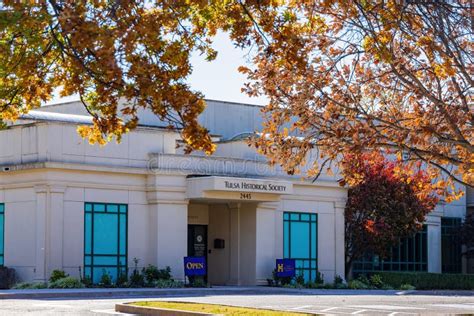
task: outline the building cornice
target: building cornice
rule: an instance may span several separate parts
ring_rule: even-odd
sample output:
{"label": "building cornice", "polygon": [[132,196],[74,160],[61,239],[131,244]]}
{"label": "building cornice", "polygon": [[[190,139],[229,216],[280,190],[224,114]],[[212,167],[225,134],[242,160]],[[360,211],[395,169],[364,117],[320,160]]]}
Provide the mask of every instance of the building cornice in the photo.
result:
{"label": "building cornice", "polygon": [[[148,167],[106,166],[108,165],[88,164],[47,161],[45,162],[37,162],[12,165],[3,165],[0,170],[0,178],[3,174],[24,172],[39,171],[43,169],[56,170],[63,170],[87,172],[97,172],[127,174],[152,176],[166,175],[185,176],[193,174],[193,170],[184,168],[180,169],[163,169]],[[293,177],[281,175],[271,177],[264,174],[260,176],[256,175],[241,174],[240,176],[248,178],[255,178],[273,180],[282,180],[291,181],[295,187],[324,187],[346,189],[340,187],[337,182],[328,180],[321,180],[311,181]],[[229,161],[234,161],[238,163],[247,162],[254,162],[256,161],[231,158],[223,158],[217,157],[216,160],[221,160],[225,159]],[[170,159],[174,156],[178,157],[209,158],[207,157],[201,157],[180,155],[166,154]],[[218,172],[219,175],[234,177],[240,175],[237,173],[224,174],[224,172]]]}

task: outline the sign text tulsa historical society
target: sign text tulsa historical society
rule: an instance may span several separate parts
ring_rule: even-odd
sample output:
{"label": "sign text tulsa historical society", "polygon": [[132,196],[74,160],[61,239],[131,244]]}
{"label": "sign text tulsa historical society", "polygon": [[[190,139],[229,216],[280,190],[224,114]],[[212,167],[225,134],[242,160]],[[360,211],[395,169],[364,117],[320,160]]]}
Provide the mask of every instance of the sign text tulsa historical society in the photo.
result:
{"label": "sign text tulsa historical society", "polygon": [[244,190],[251,190],[267,192],[285,192],[287,188],[286,186],[282,185],[266,184],[250,183],[242,181],[241,182],[237,182],[225,181],[225,188],[227,189]]}

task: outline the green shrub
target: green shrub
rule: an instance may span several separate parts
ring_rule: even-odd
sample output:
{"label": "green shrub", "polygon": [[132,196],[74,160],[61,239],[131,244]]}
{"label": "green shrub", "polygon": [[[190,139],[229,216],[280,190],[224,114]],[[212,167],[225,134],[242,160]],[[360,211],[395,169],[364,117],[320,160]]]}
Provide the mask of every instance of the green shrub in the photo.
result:
{"label": "green shrub", "polygon": [[171,280],[171,268],[168,266],[163,269],[159,269],[158,272],[157,279],[160,280]]}
{"label": "green shrub", "polygon": [[303,286],[305,283],[304,276],[301,272],[301,274],[298,274],[295,278],[296,285],[297,284],[301,286]]}
{"label": "green shrub", "polygon": [[16,289],[43,289],[47,288],[47,284],[43,282],[21,282],[23,283],[18,283],[16,284],[11,288]]}
{"label": "green shrub", "polygon": [[357,279],[359,281],[367,285],[367,287],[370,283],[370,282],[366,275],[362,274],[360,274]]}
{"label": "green shrub", "polygon": [[293,278],[291,277],[278,277],[277,275],[277,271],[275,268],[272,272],[273,282],[274,286],[282,286],[289,285],[292,281]]}
{"label": "green shrub", "polygon": [[154,287],[157,288],[180,288],[184,287],[184,284],[181,282],[173,280],[168,280],[160,279],[154,282]]}
{"label": "green shrub", "polygon": [[84,288],[85,286],[79,279],[69,276],[68,277],[62,278],[50,283],[49,288],[69,289],[76,288]]}
{"label": "green shrub", "polygon": [[60,279],[62,279],[67,277],[70,276],[63,271],[63,270],[56,269],[52,271],[50,276],[49,281],[51,283],[58,281]]}
{"label": "green shrub", "polygon": [[333,284],[333,288],[338,289],[347,289],[348,287],[348,285],[344,283],[336,283],[338,284]]}
{"label": "green shrub", "polygon": [[347,288],[347,284],[345,284],[343,278],[338,275],[336,275],[334,279],[333,286],[333,288],[338,289],[345,289]]}
{"label": "green shrub", "polygon": [[315,282],[319,284],[324,284],[324,275],[318,271],[317,270]]}
{"label": "green shrub", "polygon": [[337,284],[343,284],[344,282],[343,278],[341,276],[337,275],[336,274],[334,278],[334,282],[335,286]]}
{"label": "green shrub", "polygon": [[139,271],[135,269],[130,276],[129,285],[130,287],[134,288],[143,287],[145,283],[144,276],[143,274],[139,273]]}
{"label": "green shrub", "polygon": [[108,272],[104,269],[100,281],[98,285],[99,287],[108,288],[113,287],[113,285],[112,278]]}
{"label": "green shrub", "polygon": [[379,274],[384,282],[385,283],[395,288],[401,288],[402,285],[407,284],[413,285],[416,289],[423,290],[433,290],[437,289],[442,290],[474,290],[474,275],[452,274],[441,274],[421,272],[414,273],[392,272],[380,272]]}
{"label": "green shrub", "polygon": [[[200,277],[196,277],[190,282],[190,286],[194,288],[205,288],[210,286],[205,282],[204,278]],[[162,280],[165,281],[167,280]]]}
{"label": "green shrub", "polygon": [[93,283],[91,277],[87,275],[85,276],[81,279],[81,281],[84,285],[84,286],[89,288],[92,287],[93,287]]}
{"label": "green shrub", "polygon": [[116,283],[117,287],[122,287],[120,288],[127,287],[129,286],[128,278],[128,275],[126,271],[124,271],[119,273]]}
{"label": "green shrub", "polygon": [[310,289],[317,289],[321,287],[321,284],[317,283],[313,281],[310,281],[306,283],[305,286]]}
{"label": "green shrub", "polygon": [[383,288],[385,284],[384,283],[380,275],[376,274],[375,274],[371,276],[369,282],[370,280],[370,285],[378,289],[379,289]]}
{"label": "green shrub", "polygon": [[147,267],[142,269],[142,273],[144,276],[145,281],[149,284],[151,284],[155,281],[159,279],[159,271],[157,267],[153,265],[148,265]]}
{"label": "green shrub", "polygon": [[406,290],[404,291],[411,290],[415,290],[415,287],[413,285],[407,284],[403,284],[400,286],[400,290]]}
{"label": "green shrub", "polygon": [[353,289],[367,289],[370,287],[367,284],[357,279],[356,280],[352,280],[348,282],[348,288]]}
{"label": "green shrub", "polygon": [[142,273],[144,277],[144,279],[148,285],[152,285],[155,281],[160,280],[171,280],[171,269],[168,265],[166,268],[162,269],[158,269],[156,266],[152,265],[148,265],[147,267],[142,269]]}
{"label": "green shrub", "polygon": [[133,258],[134,268],[134,269],[131,275],[130,276],[129,283],[129,287],[136,288],[143,287],[145,284],[145,279],[144,275],[139,272],[138,269],[138,264],[140,260],[137,258]]}

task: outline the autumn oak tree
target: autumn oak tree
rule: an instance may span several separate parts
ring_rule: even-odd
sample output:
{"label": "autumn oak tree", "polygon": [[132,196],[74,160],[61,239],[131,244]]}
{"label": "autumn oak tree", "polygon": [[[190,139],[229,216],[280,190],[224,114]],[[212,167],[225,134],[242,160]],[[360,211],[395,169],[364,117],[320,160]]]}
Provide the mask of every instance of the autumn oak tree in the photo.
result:
{"label": "autumn oak tree", "polygon": [[214,147],[207,131],[196,122],[205,105],[202,95],[189,87],[185,82],[192,69],[188,58],[192,52],[199,51],[210,61],[217,55],[212,48],[212,39],[218,30],[226,31],[236,46],[249,49],[254,63],[239,68],[250,80],[243,90],[251,95],[266,94],[270,100],[264,111],[266,119],[261,136],[253,144],[275,164],[281,164],[290,174],[298,172],[310,152],[316,150],[321,159],[310,168],[310,177],[335,164],[340,164],[340,154],[383,149],[406,159],[407,166],[423,161],[431,178],[440,177],[439,188],[458,182],[472,186],[474,182],[474,142],[472,96],[473,89],[472,16],[469,0],[437,1],[432,3],[397,0],[222,0],[98,1],[43,0],[32,3],[25,1],[4,1],[0,22],[0,110],[3,119],[13,118],[49,99],[54,88],[63,86],[62,95],[78,94],[94,118],[94,126],[84,127],[79,132],[93,142],[105,142],[109,135],[119,136],[137,125],[137,109],[147,108],[174,127],[180,128],[188,150],[197,149],[211,153]]}
{"label": "autumn oak tree", "polygon": [[[254,69],[241,68],[255,83],[247,85],[246,91],[252,94],[266,94],[271,102],[265,109],[267,120],[263,132],[266,136],[258,139],[255,145],[275,163],[281,164],[290,172],[297,172],[311,150],[318,149],[323,162],[312,166],[313,174],[318,174],[321,169],[337,161],[338,156],[347,152],[357,153],[382,148],[396,154],[411,166],[420,161],[427,165],[427,171],[432,178],[443,176],[451,182],[455,181],[470,185],[474,185],[474,111],[472,103],[474,75],[472,47],[473,33],[472,16],[469,1],[437,1],[431,4],[414,1],[377,0],[371,1],[318,0],[314,1],[289,1],[286,5],[274,7],[261,5],[272,1],[245,1],[245,7],[255,24],[253,37],[258,46]],[[439,186],[445,186],[446,182],[440,181]],[[294,134],[301,137],[287,137]]]}
{"label": "autumn oak tree", "polygon": [[357,154],[346,154],[342,160],[344,181],[350,184],[348,194],[348,198],[344,212],[345,224],[346,277],[352,278],[352,268],[354,260],[360,259],[366,252],[373,253],[383,258],[389,255],[388,250],[399,242],[400,238],[409,237],[421,228],[427,214],[432,211],[438,202],[438,198],[435,194],[436,191],[427,173],[420,168],[416,169],[396,161],[390,161],[380,152]]}
{"label": "autumn oak tree", "polygon": [[0,23],[0,110],[2,119],[13,119],[50,99],[54,88],[62,87],[61,96],[78,94],[94,120],[94,125],[81,127],[80,133],[92,142],[104,143],[114,134],[119,140],[121,135],[136,126],[138,122],[137,111],[146,107],[172,127],[180,128],[188,150],[195,149],[212,152],[214,148],[207,130],[197,123],[197,116],[206,108],[202,94],[191,90],[184,80],[191,72],[190,55],[195,50],[202,52],[210,61],[216,56],[209,44],[209,38],[215,31],[200,26],[198,12],[199,6],[188,5],[187,1],[160,1],[155,5],[142,1],[3,1]]}

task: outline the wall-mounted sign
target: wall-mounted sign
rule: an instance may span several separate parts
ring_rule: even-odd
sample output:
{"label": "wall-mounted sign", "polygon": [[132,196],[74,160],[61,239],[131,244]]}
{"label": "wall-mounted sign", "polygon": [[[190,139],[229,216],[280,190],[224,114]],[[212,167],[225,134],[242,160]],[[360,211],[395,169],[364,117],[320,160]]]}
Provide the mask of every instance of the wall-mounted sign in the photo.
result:
{"label": "wall-mounted sign", "polygon": [[205,276],[206,274],[206,261],[205,257],[184,257],[184,265],[185,275],[188,276]]}
{"label": "wall-mounted sign", "polygon": [[237,200],[268,201],[278,201],[281,195],[288,195],[293,194],[293,183],[288,181],[265,179],[238,178],[228,177],[220,177],[210,176],[206,177],[191,178],[187,180],[188,184],[188,188],[187,192],[188,198],[201,198],[214,199]]}
{"label": "wall-mounted sign", "polygon": [[295,259],[276,259],[276,276],[279,277],[294,277],[295,275]]}
{"label": "wall-mounted sign", "polygon": [[241,181],[225,180],[224,183],[225,189],[239,191],[249,191],[267,193],[283,193],[287,191],[287,185],[266,182],[258,183],[245,181]]}

